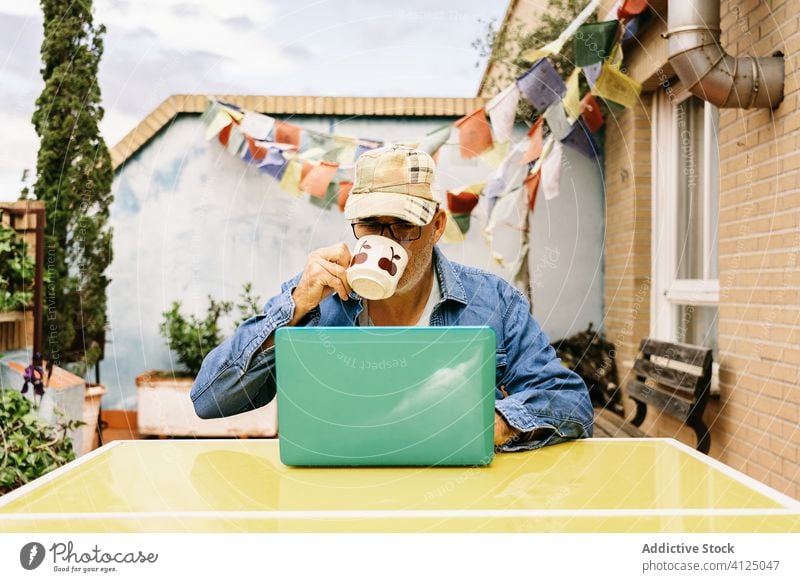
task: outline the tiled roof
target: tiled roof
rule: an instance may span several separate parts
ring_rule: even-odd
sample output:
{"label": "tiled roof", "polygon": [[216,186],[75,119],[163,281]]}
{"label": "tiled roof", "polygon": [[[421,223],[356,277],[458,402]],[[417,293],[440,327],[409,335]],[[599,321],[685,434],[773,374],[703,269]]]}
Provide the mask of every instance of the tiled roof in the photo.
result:
{"label": "tiled roof", "polygon": [[[329,97],[295,96],[225,95],[216,95],[217,98],[249,110],[271,115],[326,115],[349,116],[432,117],[461,117],[483,106],[486,100],[482,98],[404,97]],[[118,143],[111,150],[112,163],[115,170],[151,139],[179,113],[202,113],[207,106],[207,97],[203,95],[173,95],[165,100]]]}

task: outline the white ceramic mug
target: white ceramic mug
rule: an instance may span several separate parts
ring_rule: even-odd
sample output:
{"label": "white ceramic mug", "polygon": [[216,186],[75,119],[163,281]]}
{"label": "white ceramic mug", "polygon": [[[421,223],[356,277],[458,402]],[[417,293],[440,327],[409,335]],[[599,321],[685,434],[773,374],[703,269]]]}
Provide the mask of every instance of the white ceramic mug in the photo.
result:
{"label": "white ceramic mug", "polygon": [[357,240],[353,250],[352,258],[347,273],[347,280],[354,291],[364,298],[371,300],[385,299],[392,296],[403,273],[408,263],[408,254],[399,242],[389,238],[378,235],[367,235]]}

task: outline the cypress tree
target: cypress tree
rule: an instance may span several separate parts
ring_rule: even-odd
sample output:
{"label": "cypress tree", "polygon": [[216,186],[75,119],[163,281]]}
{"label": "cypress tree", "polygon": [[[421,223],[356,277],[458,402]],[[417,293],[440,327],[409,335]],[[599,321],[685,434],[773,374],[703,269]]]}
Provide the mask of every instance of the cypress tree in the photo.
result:
{"label": "cypress tree", "polygon": [[109,151],[98,129],[104,114],[97,77],[98,67],[103,51],[104,25],[94,26],[91,0],[40,0],[44,18],[44,38],[41,46],[42,74],[45,86],[37,101],[32,121],[40,140],[34,196],[46,202],[45,279],[42,325],[43,353],[55,364],[71,364],[70,368],[82,375],[100,359],[104,346],[106,323],[106,290],[109,280],[104,273],[112,258],[112,232],[108,223],[113,173]]}

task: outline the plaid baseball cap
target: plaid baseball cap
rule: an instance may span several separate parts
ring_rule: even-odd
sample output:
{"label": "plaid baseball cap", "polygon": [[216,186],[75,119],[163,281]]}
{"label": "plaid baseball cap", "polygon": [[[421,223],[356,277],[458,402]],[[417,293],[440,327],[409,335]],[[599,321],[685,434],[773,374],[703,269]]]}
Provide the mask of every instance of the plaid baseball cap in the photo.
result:
{"label": "plaid baseball cap", "polygon": [[423,151],[405,146],[394,145],[366,151],[357,159],[355,167],[354,183],[346,202],[344,212],[345,218],[350,220],[376,216],[393,216],[421,226],[430,223],[438,207],[438,202],[434,199],[431,186],[433,179],[435,164],[431,156]]}

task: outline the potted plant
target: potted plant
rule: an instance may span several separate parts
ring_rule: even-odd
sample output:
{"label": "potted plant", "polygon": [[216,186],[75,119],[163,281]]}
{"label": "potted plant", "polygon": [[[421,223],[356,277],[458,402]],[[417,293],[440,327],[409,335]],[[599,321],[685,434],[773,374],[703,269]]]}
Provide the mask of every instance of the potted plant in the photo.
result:
{"label": "potted plant", "polygon": [[[235,306],[230,301],[218,301],[209,295],[208,309],[203,317],[183,315],[181,302],[175,300],[169,309],[162,314],[160,332],[184,369],[171,371],[153,370],[143,373],[136,378],[138,406],[137,422],[139,433],[143,435],[172,436],[275,436],[277,429],[277,417],[274,403],[259,409],[227,418],[204,420],[196,416],[189,394],[192,384],[206,355],[224,339],[219,324],[221,318],[230,314]],[[245,283],[237,308],[241,317],[235,322],[236,326],[259,312],[259,299],[252,294],[252,283]]]}
{"label": "potted plant", "polygon": [[55,424],[50,424],[41,419],[31,401],[18,391],[11,389],[0,389],[0,442],[3,448],[0,452],[0,496],[25,484],[74,459],[75,455],[71,439],[66,434],[82,425],[82,420],[66,420],[62,414],[57,413]]}

